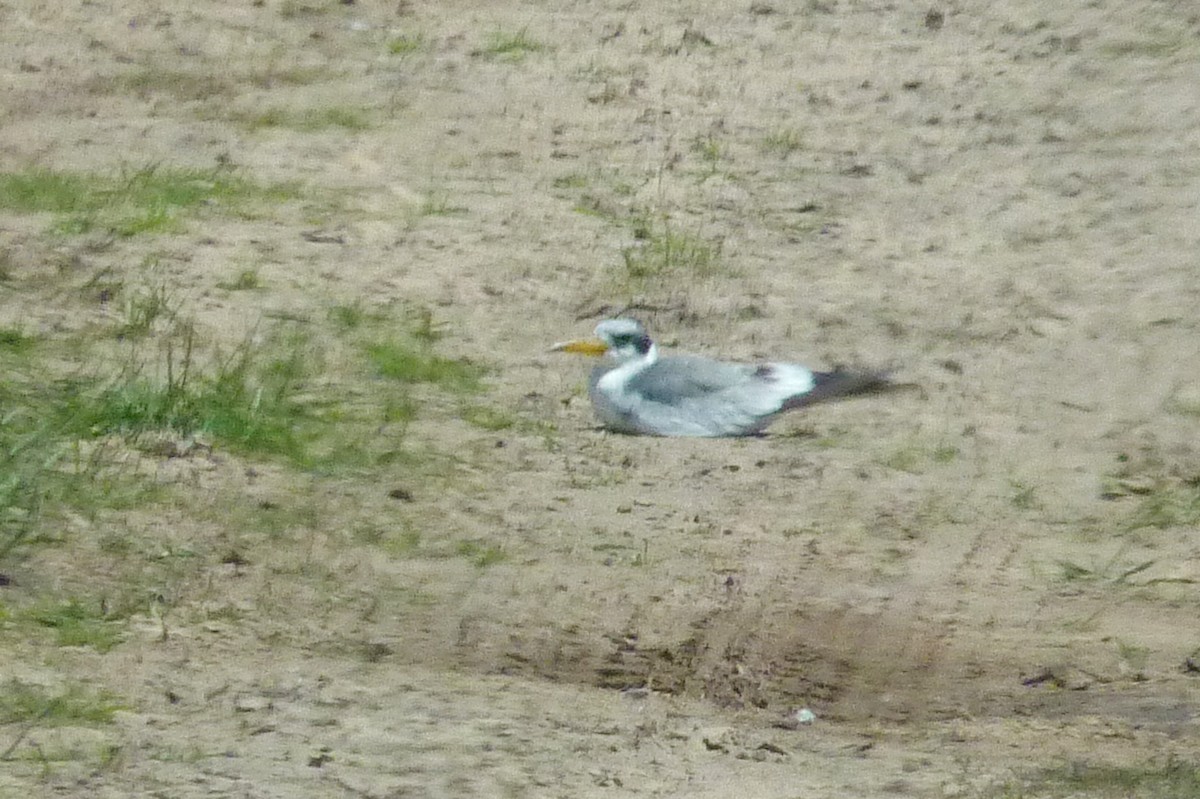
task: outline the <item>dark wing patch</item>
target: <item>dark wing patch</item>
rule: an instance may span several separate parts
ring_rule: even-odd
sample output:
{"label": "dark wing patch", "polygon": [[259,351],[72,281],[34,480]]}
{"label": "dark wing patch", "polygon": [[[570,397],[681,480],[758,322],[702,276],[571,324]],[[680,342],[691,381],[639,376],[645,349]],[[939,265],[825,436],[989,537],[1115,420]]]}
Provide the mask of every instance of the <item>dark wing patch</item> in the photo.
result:
{"label": "dark wing patch", "polygon": [[838,368],[830,372],[814,372],[814,389],[784,403],[785,410],[804,406],[831,399],[854,395],[875,393],[886,391],[894,387],[890,380],[888,372],[855,370]]}
{"label": "dark wing patch", "polygon": [[754,369],[753,376],[756,378],[768,382],[775,382],[777,378],[776,375],[776,371],[772,365],[768,364],[763,364]]}

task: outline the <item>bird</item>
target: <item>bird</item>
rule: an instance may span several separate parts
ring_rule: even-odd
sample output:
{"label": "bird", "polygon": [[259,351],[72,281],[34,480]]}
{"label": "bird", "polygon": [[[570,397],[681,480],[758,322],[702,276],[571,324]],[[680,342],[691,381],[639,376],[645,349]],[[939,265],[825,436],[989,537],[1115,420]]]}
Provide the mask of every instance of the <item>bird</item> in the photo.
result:
{"label": "bird", "polygon": [[839,368],[827,372],[813,371],[800,364],[773,362],[755,364],[720,361],[693,355],[662,356],[643,324],[633,318],[617,317],[598,323],[594,338],[555,343],[551,351],[607,357],[608,363],[595,367],[589,379],[589,394],[595,413],[606,428],[618,433],[678,437],[732,437],[758,435],[784,412],[821,401],[882,390],[891,385],[886,371],[863,371]]}

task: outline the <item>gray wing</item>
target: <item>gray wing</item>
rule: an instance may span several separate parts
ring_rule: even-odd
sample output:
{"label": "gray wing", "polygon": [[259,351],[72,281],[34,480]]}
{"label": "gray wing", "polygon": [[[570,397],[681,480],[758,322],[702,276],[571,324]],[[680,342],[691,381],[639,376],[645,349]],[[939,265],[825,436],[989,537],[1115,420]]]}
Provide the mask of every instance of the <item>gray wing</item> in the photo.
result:
{"label": "gray wing", "polygon": [[639,394],[649,401],[670,405],[676,405],[689,400],[743,385],[753,377],[754,367],[737,364],[724,363],[696,356],[675,356],[661,359],[634,377],[629,384],[629,389]]}

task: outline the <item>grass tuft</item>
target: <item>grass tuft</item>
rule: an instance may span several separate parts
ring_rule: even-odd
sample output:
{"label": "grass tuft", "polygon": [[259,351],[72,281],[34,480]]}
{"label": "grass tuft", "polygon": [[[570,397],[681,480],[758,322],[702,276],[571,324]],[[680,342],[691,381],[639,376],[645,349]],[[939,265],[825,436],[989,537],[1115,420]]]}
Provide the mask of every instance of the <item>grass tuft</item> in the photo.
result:
{"label": "grass tuft", "polygon": [[423,341],[417,336],[367,344],[365,349],[369,362],[378,376],[406,384],[425,383],[460,392],[474,392],[479,390],[483,369],[464,360],[445,358],[433,353],[427,341]]}
{"label": "grass tuft", "polygon": [[305,372],[303,356],[299,350],[259,364],[256,351],[248,342],[218,365],[210,376],[194,373],[191,337],[184,341],[184,352],[177,362],[173,353],[168,353],[166,381],[147,378],[136,367],[110,383],[90,392],[83,385],[68,409],[76,419],[77,433],[98,436],[115,434],[134,439],[150,431],[168,431],[187,436],[208,436],[242,451],[286,456],[301,462],[305,461],[304,437],[300,431],[307,411],[294,398]]}
{"label": "grass tuft", "polygon": [[713,276],[722,270],[721,243],[707,240],[695,233],[676,229],[667,221],[657,226],[649,215],[638,215],[633,222],[633,233],[636,243],[622,251],[625,278],[635,284],[642,284],[660,278],[700,278]]}
{"label": "grass tuft", "polygon": [[377,312],[365,310],[358,301],[350,304],[341,304],[331,307],[327,313],[330,320],[340,332],[349,332],[358,330],[369,323],[380,322],[385,319],[384,315]]}
{"label": "grass tuft", "polygon": [[784,159],[803,148],[804,144],[803,135],[797,130],[793,128],[787,128],[774,131],[766,135],[761,142],[761,149],[764,153]]}
{"label": "grass tuft", "polygon": [[263,285],[262,281],[257,269],[251,268],[242,270],[234,277],[230,280],[218,282],[217,287],[224,290],[231,291],[244,291],[261,289]]}
{"label": "grass tuft", "polygon": [[455,548],[455,553],[459,556],[465,558],[478,568],[484,568],[504,561],[507,557],[504,551],[495,545],[472,541],[460,541]]}
{"label": "grass tuft", "polygon": [[124,705],[115,694],[105,691],[95,691],[78,684],[72,685],[55,692],[42,687],[11,679],[0,690],[0,724],[37,723],[49,726],[92,725],[111,724],[117,711],[125,709]]}
{"label": "grass tuft", "polygon": [[471,405],[463,407],[460,414],[465,421],[474,426],[484,430],[493,432],[512,428],[516,423],[516,418],[506,410],[484,405]]}
{"label": "grass tuft", "polygon": [[423,33],[397,35],[387,42],[387,52],[392,55],[404,56],[426,51],[431,47]]}
{"label": "grass tuft", "polygon": [[1128,522],[1129,530],[1135,530],[1150,527],[1159,529],[1200,524],[1200,486],[1185,483],[1178,485],[1159,485],[1144,497],[1132,513]]}
{"label": "grass tuft", "polygon": [[527,29],[523,28],[515,32],[495,31],[488,36],[482,49],[476,52],[481,55],[512,61],[520,61],[528,55],[545,51],[548,47],[530,36]]}
{"label": "grass tuft", "polygon": [[26,353],[30,351],[36,342],[35,338],[24,333],[21,329],[14,327],[2,327],[0,331],[0,352],[6,352],[16,354]]}
{"label": "grass tuft", "polygon": [[294,111],[278,108],[271,108],[250,113],[233,113],[228,117],[233,121],[243,125],[252,130],[275,128],[293,130],[301,132],[314,132],[335,129],[350,131],[363,131],[373,126],[369,115],[364,109],[331,107],[327,108]]}
{"label": "grass tuft", "polygon": [[117,332],[118,337],[139,337],[149,335],[156,321],[163,320],[170,321],[175,318],[175,304],[164,282],[156,285],[149,285],[138,287],[125,293],[124,298],[124,322]]}
{"label": "grass tuft", "polygon": [[1090,567],[1069,560],[1061,559],[1055,561],[1060,571],[1060,578],[1067,582],[1092,582],[1105,583],[1116,586],[1129,584],[1129,579],[1153,567],[1158,561],[1153,559],[1131,564],[1123,559],[1126,549],[1122,546],[1104,563],[1096,562]]}
{"label": "grass tuft", "polygon": [[275,201],[297,196],[296,187],[283,185],[261,186],[221,168],[198,169],[149,166],[115,175],[64,172],[38,168],[17,172],[0,173],[0,208],[19,213],[49,213],[57,216],[50,230],[62,235],[82,234],[100,228],[120,237],[130,237],[145,233],[171,232],[180,229],[182,217],[208,207],[241,208],[252,202]]}
{"label": "grass tuft", "polygon": [[17,619],[24,619],[45,628],[54,629],[57,645],[62,646],[83,646],[90,647],[101,653],[107,652],[121,642],[120,625],[105,618],[99,608],[90,608],[77,600],[73,599],[66,602],[56,602],[31,607],[16,615]]}

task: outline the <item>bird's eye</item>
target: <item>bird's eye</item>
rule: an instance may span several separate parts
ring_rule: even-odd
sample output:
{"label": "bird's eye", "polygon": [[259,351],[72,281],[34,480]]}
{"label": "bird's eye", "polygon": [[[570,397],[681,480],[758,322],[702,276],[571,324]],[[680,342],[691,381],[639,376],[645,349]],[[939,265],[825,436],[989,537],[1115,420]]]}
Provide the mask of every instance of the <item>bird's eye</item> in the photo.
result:
{"label": "bird's eye", "polygon": [[642,334],[629,333],[616,335],[612,337],[612,345],[614,349],[627,349],[631,348],[640,355],[644,355],[649,352],[652,345],[651,340],[648,335]]}

